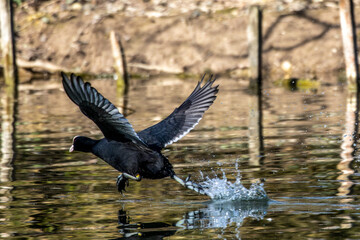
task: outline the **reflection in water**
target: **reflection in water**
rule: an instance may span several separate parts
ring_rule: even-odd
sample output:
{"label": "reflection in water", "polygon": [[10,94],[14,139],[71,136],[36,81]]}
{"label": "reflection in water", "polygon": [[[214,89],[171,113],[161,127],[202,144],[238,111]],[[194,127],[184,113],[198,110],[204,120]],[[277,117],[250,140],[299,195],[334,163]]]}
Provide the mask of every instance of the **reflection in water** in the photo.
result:
{"label": "reflection in water", "polygon": [[194,211],[185,214],[184,218],[177,223],[176,226],[180,226],[186,229],[197,229],[220,228],[225,228],[233,224],[234,224],[238,227],[242,226],[244,219],[250,217],[258,220],[263,219],[267,212],[268,205],[268,201],[232,201],[218,202],[214,201],[216,202],[211,202],[204,208]]}
{"label": "reflection in water", "polygon": [[[348,178],[353,174],[354,174],[354,170],[351,165],[352,161],[354,160],[354,156],[357,143],[358,125],[358,108],[359,110],[358,101],[358,94],[353,94],[348,91],[347,95],[345,119],[345,133],[343,136],[343,141],[341,145],[342,152],[341,155],[342,160],[340,162],[337,167],[341,172],[337,179],[341,181],[338,191],[337,195],[341,196],[345,196],[350,194],[352,187],[355,183]],[[353,199],[342,199],[342,201],[353,201]]]}
{"label": "reflection in water", "polygon": [[174,235],[177,231],[197,229],[224,229],[232,225],[236,225],[238,233],[240,232],[240,228],[243,224],[245,219],[250,217],[251,219],[262,220],[267,213],[268,205],[268,201],[216,201],[212,202],[207,202],[205,207],[185,213],[182,219],[176,222],[170,223],[161,222],[139,223],[131,223],[131,216],[123,209],[119,210],[118,215],[119,232],[123,235],[124,239],[161,239],[166,236]]}
{"label": "reflection in water", "polygon": [[[0,176],[0,183],[5,183],[0,186],[0,203],[7,203],[11,202],[13,198],[11,192],[14,186],[6,184],[8,182],[13,182],[13,163],[15,156],[15,126],[17,107],[17,92],[16,85],[6,85],[2,92],[1,105],[2,108],[1,115],[2,120],[1,125],[1,149]],[[10,234],[5,232],[1,234],[1,237],[10,237]],[[8,215],[4,214],[2,218],[6,216],[7,218],[11,217],[11,214]],[[6,208],[2,204],[0,207],[1,209]]]}
{"label": "reflection in water", "polygon": [[[0,178],[0,183],[13,182],[13,163],[15,156],[15,119],[17,108],[17,94],[15,85],[6,85],[2,93],[1,103],[2,105],[1,118],[2,116],[1,129],[1,151]],[[12,199],[10,192],[13,188],[12,185],[2,184],[0,188],[1,202],[10,202]]]}
{"label": "reflection in water", "polygon": [[259,166],[263,157],[264,153],[262,121],[262,101],[261,90],[259,90],[257,95],[253,95],[249,97],[249,139],[250,165],[255,166]]}
{"label": "reflection in water", "polygon": [[1,151],[2,155],[1,159],[0,178],[0,182],[7,182],[12,181],[12,172],[13,168],[12,166],[12,162],[14,158],[15,134],[15,118],[17,103],[16,95],[16,90],[14,85],[6,85],[2,94],[1,102],[2,106],[2,110],[1,137]]}
{"label": "reflection in water", "polygon": [[141,223],[131,223],[130,218],[125,210],[121,209],[118,213],[118,222],[119,226],[118,227],[119,231],[124,237],[118,239],[163,239],[163,237],[174,235],[178,228],[173,225],[161,222]]}

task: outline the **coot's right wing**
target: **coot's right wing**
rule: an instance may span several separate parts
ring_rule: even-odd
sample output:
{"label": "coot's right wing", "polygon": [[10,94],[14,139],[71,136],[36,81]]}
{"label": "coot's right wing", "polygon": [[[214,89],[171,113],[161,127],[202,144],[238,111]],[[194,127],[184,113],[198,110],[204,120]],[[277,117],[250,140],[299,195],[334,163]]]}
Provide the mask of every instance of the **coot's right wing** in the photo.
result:
{"label": "coot's right wing", "polygon": [[131,141],[143,144],[145,145],[134,130],[132,126],[128,121],[118,110],[112,103],[105,98],[94,88],[88,82],[84,83],[81,77],[71,74],[70,80],[64,73],[61,73],[63,79],[62,81],[64,89],[70,99],[77,105],[78,105],[82,113],[93,121],[100,129],[106,138],[118,141]]}
{"label": "coot's right wing", "polygon": [[201,87],[205,74],[194,90],[187,99],[166,118],[160,122],[138,133],[139,137],[151,148],[156,150],[160,150],[165,147],[165,146],[177,141],[187,134],[191,130],[196,126],[201,119],[204,113],[212,104],[216,98],[216,95],[218,91],[218,86],[211,87],[215,80],[211,75],[208,81]]}

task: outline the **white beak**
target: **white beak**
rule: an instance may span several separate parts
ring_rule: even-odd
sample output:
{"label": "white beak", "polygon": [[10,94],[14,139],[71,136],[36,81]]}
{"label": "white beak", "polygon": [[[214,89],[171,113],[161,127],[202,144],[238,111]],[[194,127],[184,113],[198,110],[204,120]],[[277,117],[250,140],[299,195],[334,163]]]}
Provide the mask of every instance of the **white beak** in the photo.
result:
{"label": "white beak", "polygon": [[74,150],[74,145],[71,145],[70,150],[69,148],[69,152],[73,152]]}

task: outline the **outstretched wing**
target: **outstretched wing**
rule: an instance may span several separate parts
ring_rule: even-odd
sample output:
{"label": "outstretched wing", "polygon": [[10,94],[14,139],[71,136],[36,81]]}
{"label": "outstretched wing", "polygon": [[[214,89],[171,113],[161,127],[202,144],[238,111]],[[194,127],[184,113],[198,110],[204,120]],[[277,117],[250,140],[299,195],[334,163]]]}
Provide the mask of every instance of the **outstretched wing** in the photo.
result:
{"label": "outstretched wing", "polygon": [[71,74],[70,80],[64,73],[61,73],[63,79],[62,81],[64,89],[70,99],[77,105],[78,105],[82,113],[93,121],[100,129],[106,138],[118,141],[131,141],[144,144],[128,121],[118,110],[112,103],[105,98],[94,88],[87,81],[85,84],[81,77]]}
{"label": "outstretched wing", "polygon": [[179,140],[195,127],[201,119],[204,113],[212,104],[216,98],[216,95],[218,91],[218,86],[212,87],[215,79],[212,80],[212,74],[207,83],[202,87],[201,87],[205,74],[194,90],[187,99],[166,118],[160,122],[138,133],[139,137],[152,149],[159,150],[170,144]]}

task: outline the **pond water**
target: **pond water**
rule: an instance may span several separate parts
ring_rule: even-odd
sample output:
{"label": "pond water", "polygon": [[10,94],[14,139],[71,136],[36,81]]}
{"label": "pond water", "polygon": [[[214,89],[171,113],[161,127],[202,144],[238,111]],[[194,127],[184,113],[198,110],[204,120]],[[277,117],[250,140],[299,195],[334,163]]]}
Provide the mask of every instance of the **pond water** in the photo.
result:
{"label": "pond water", "polygon": [[[360,213],[358,161],[352,155],[354,141],[351,136],[356,122],[354,111],[355,101],[337,81],[335,77],[329,76],[317,90],[304,90],[292,91],[275,85],[267,81],[263,89],[262,124],[258,125],[257,97],[247,93],[247,81],[223,77],[218,80],[220,87],[218,98],[195,129],[178,142],[167,147],[163,152],[173,164],[176,172],[182,179],[191,173],[193,181],[202,182],[206,177],[220,181],[225,178],[231,185],[240,180],[247,189],[253,183],[257,183],[266,191],[269,201],[228,201],[214,200],[186,189],[171,179],[132,181],[124,196],[117,192],[115,183],[118,173],[104,162],[90,154],[78,152],[68,153],[73,136],[80,135],[101,138],[101,133],[93,123],[80,113],[77,107],[68,99],[61,86],[59,78],[45,82],[41,81],[20,85],[15,127],[16,129],[14,143],[7,132],[6,101],[2,92],[2,141],[0,199],[0,237],[8,239],[270,239],[360,239]],[[141,130],[164,118],[188,96],[196,85],[197,79],[178,79],[174,77],[133,80],[126,101],[117,95],[115,81],[107,79],[91,80],[93,86],[120,108],[126,104],[129,120],[136,130]],[[259,129],[262,129],[263,141],[259,141]]]}

